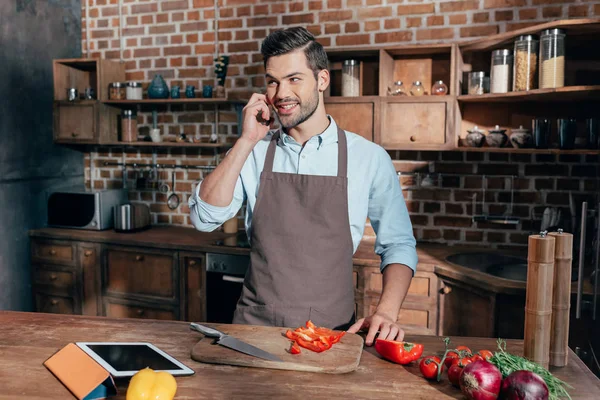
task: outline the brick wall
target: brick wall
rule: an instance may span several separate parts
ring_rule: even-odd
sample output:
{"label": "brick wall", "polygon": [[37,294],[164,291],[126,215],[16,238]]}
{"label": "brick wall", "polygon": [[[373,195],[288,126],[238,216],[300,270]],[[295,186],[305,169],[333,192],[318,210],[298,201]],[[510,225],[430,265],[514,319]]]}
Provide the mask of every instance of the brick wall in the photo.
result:
{"label": "brick wall", "polygon": [[[302,24],[313,32],[325,46],[416,44],[465,40],[515,29],[553,19],[600,16],[600,1],[556,0],[468,0],[464,1],[374,0],[313,0],[291,1],[251,0],[218,0],[219,53],[231,55],[231,63],[226,84],[229,98],[248,98],[250,93],[264,89],[262,59],[258,51],[261,39],[272,29]],[[519,176],[518,203],[513,210],[526,220],[533,214],[531,202],[541,205],[564,205],[565,194],[572,192],[579,194],[597,190],[597,158],[582,156],[571,158],[549,159],[543,156],[467,153],[407,152],[390,152],[394,160],[426,163],[425,171],[446,174],[441,189],[412,188],[404,182],[417,238],[425,240],[507,246],[525,240],[520,228],[536,230],[535,224],[527,222],[514,229],[500,229],[496,226],[471,225],[470,202],[464,199],[483,174],[514,173]],[[119,0],[87,0],[89,18],[86,24],[86,9],[82,9],[82,47],[85,57],[88,44],[90,56],[124,61],[128,78],[148,83],[156,73],[162,74],[170,85],[214,85],[213,59],[216,47],[214,0],[122,0],[122,36],[119,40]],[[202,171],[177,169],[177,189],[183,204],[173,212],[166,207],[166,195],[153,190],[135,190],[135,181],[130,170],[128,184],[132,200],[151,204],[155,223],[189,225],[187,199],[193,183],[202,177]],[[152,155],[145,152],[124,153],[119,149],[100,149],[86,155],[86,183],[96,188],[121,187],[122,171],[117,167],[104,167],[104,161],[151,163]],[[158,116],[165,140],[173,140],[179,133],[206,138],[214,131],[215,110],[191,106]],[[170,149],[157,153],[158,163],[213,165],[218,160],[212,150]],[[233,108],[221,107],[219,131],[222,140],[233,140],[237,132],[237,118]],[[507,182],[486,195],[498,206],[489,211],[502,211],[506,203]],[[139,115],[140,137],[147,134],[152,118],[147,112]],[[170,178],[169,170],[161,172],[161,180]]]}

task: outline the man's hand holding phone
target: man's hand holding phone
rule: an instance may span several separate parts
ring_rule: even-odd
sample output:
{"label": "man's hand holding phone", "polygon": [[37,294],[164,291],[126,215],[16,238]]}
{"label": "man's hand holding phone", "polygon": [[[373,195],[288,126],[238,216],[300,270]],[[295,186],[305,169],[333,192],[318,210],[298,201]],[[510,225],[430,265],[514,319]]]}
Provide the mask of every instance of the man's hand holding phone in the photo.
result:
{"label": "man's hand holding phone", "polygon": [[267,97],[263,94],[254,93],[251,97],[248,103],[243,110],[243,117],[242,138],[245,138],[256,143],[263,139],[271,128],[270,127],[274,119],[273,110],[269,105]]}

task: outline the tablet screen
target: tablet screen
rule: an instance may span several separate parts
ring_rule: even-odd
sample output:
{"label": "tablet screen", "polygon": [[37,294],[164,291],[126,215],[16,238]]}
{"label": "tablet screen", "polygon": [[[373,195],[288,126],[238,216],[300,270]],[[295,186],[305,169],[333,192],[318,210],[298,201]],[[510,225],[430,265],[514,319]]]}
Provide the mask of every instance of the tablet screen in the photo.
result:
{"label": "tablet screen", "polygon": [[179,369],[179,367],[146,345],[88,345],[88,347],[97,354],[109,364],[117,371],[124,371],[139,370],[148,367],[155,370],[172,370]]}

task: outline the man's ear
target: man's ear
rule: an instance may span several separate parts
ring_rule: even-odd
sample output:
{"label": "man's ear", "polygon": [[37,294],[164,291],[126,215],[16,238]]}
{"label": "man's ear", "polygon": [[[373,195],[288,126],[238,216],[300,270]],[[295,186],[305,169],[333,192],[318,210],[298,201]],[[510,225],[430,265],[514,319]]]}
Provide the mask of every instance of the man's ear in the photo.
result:
{"label": "man's ear", "polygon": [[321,92],[325,92],[330,83],[330,74],[328,70],[324,69],[319,72],[317,76],[318,84],[318,90]]}

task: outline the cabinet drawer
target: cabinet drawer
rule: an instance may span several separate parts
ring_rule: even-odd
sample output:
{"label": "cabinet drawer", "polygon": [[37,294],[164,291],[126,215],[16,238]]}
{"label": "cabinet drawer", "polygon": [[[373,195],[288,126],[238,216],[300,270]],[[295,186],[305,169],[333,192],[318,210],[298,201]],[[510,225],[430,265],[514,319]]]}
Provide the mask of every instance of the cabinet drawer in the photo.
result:
{"label": "cabinet drawer", "polygon": [[37,240],[32,242],[32,256],[37,259],[67,265],[74,265],[75,262],[76,248],[74,243],[49,241],[39,241]]}
{"label": "cabinet drawer", "polygon": [[178,320],[177,316],[174,310],[160,309],[149,306],[132,303],[124,304],[113,302],[109,299],[105,299],[105,304],[106,316],[114,318],[134,318],[147,319],[170,320]]}
{"label": "cabinet drawer", "polygon": [[426,102],[420,103],[398,102],[388,101],[383,107],[382,115],[384,120],[381,135],[381,145],[387,149],[409,149],[414,146],[415,147],[437,145],[444,145],[446,142],[446,134],[447,102]]}
{"label": "cabinet drawer", "polygon": [[366,102],[362,103],[356,102],[350,103],[346,102],[342,103],[336,103],[334,98],[326,98],[326,103],[327,113],[331,115],[339,126],[347,129],[365,138],[370,141],[374,141],[375,113],[375,104],[372,102]]}
{"label": "cabinet drawer", "polygon": [[75,142],[78,141],[90,141],[94,139],[96,135],[96,107],[94,104],[80,105],[74,105],[62,104],[55,108],[55,139],[65,141]]}
{"label": "cabinet drawer", "polygon": [[69,293],[73,292],[76,280],[75,272],[71,271],[57,270],[39,266],[34,266],[34,284],[37,286],[43,286],[47,288],[55,289],[59,291],[63,291]]}
{"label": "cabinet drawer", "polygon": [[38,312],[48,313],[65,314],[77,314],[75,307],[75,302],[73,298],[68,297],[54,296],[36,292],[35,296],[36,308]]}
{"label": "cabinet drawer", "polygon": [[137,295],[156,296],[168,299],[176,299],[178,295],[176,284],[178,280],[174,252],[150,252],[145,249],[140,250],[108,249],[106,255],[105,288],[108,292],[128,295],[129,294]]}

